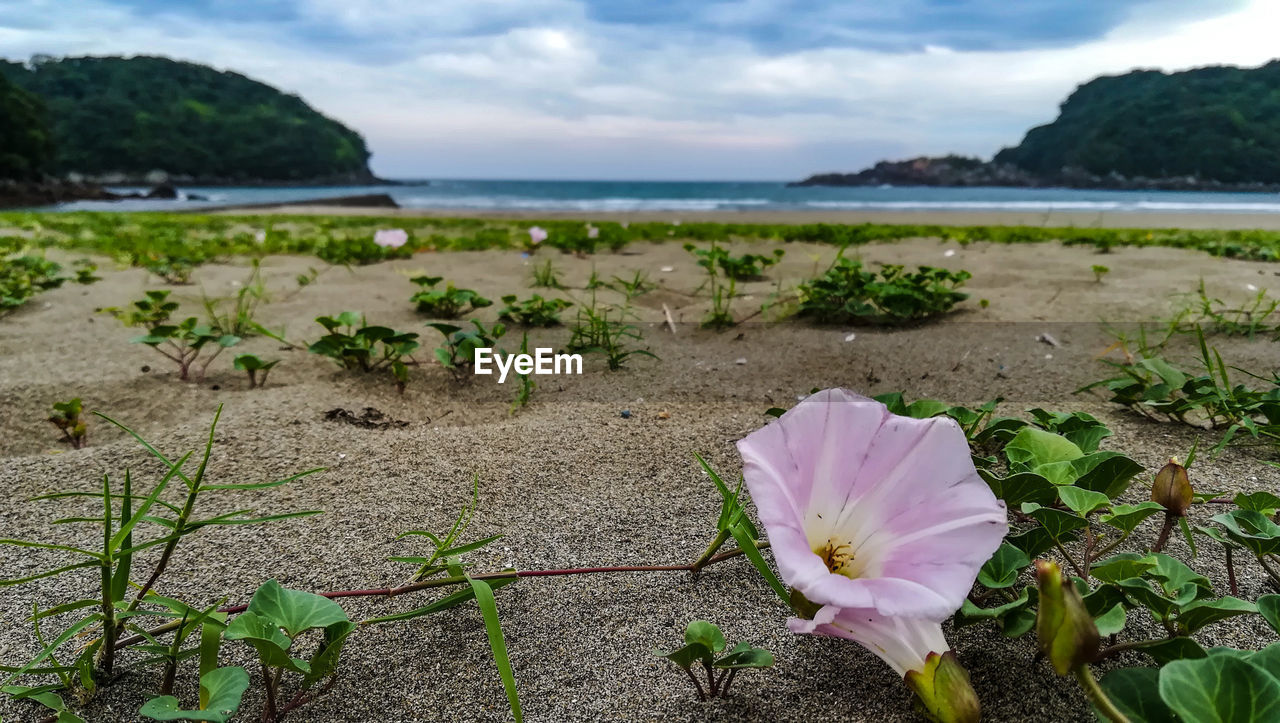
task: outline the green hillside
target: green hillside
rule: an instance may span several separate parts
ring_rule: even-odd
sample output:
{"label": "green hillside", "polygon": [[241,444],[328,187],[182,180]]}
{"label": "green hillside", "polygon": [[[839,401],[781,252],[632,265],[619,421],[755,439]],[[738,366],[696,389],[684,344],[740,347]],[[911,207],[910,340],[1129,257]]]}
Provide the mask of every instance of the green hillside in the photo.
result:
{"label": "green hillside", "polygon": [[1280,60],[1258,68],[1210,67],[1169,74],[1155,71],[1135,71],[1123,75],[1099,77],[1079,87],[1061,106],[1059,117],[1052,123],[1031,129],[1019,146],[1002,150],[995,158],[995,163],[1009,163],[1042,177],[1054,177],[1066,169],[1080,169],[1100,177],[1114,173],[1130,178],[1165,178],[1193,176],[1206,182],[1280,184]]}
{"label": "green hillside", "polygon": [[38,177],[47,165],[51,154],[51,150],[45,110],[38,98],[7,81],[4,76],[0,74],[0,179],[28,180]]}
{"label": "green hillside", "polygon": [[0,73],[42,99],[47,109],[55,151],[48,171],[61,176],[72,172],[94,176],[117,173],[139,178],[156,169],[178,178],[207,182],[300,182],[317,181],[364,182],[374,179],[367,166],[369,153],[362,138],[355,132],[315,111],[299,98],[235,73],[158,57],[87,57],[56,59],[37,57],[29,65],[0,60]]}

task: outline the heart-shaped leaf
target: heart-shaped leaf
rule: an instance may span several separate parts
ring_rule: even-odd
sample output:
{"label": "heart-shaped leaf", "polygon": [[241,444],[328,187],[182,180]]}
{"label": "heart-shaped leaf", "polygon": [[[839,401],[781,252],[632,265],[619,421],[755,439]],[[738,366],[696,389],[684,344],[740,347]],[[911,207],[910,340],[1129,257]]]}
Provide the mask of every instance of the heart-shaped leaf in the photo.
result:
{"label": "heart-shaped leaf", "polygon": [[303,631],[314,628],[325,628],[336,623],[349,621],[348,616],[338,604],[327,598],[309,592],[285,589],[273,580],[269,580],[256,591],[251,600],[247,611],[258,615],[283,628],[290,638],[295,638]]}
{"label": "heart-shaped leaf", "polygon": [[159,721],[187,720],[214,723],[224,723],[232,717],[239,708],[243,694],[250,682],[248,673],[241,667],[216,668],[200,677],[201,698],[209,702],[200,710],[181,710],[178,700],[172,696],[161,696],[151,699],[139,710],[139,714]]}
{"label": "heart-shaped leaf", "polygon": [[1258,666],[1231,656],[1216,655],[1197,660],[1183,660],[1170,663],[1161,671],[1159,682],[1160,696],[1173,712],[1185,721],[1212,723],[1255,723],[1280,719],[1280,681]]}

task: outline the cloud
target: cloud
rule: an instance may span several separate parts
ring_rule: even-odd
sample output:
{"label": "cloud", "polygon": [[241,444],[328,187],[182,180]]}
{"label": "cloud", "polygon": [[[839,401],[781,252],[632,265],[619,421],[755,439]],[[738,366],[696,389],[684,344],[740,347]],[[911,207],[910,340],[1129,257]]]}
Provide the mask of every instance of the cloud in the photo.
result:
{"label": "cloud", "polygon": [[1280,26],[1280,9],[1270,0],[1203,2],[1195,0],[909,0],[892,3],[785,0],[691,3],[668,0],[262,0],[251,5],[229,0],[25,0],[8,3],[0,24],[0,44],[12,58],[34,54],[162,54],[235,70],[299,95],[367,136],[378,173],[408,177],[791,178],[822,170],[852,170],[882,157],[957,151],[984,156],[1018,140],[1027,127],[1052,120],[1058,103],[1078,84],[1097,74],[1124,72],[1135,66],[1175,69],[1211,63],[1257,64],[1271,58],[1270,28]]}

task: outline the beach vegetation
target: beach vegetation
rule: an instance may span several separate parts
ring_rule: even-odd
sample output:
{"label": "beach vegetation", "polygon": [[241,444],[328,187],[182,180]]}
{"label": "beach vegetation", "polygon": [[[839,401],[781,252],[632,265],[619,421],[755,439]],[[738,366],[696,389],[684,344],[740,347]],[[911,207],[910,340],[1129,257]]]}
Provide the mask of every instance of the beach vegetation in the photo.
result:
{"label": "beach vegetation", "polygon": [[969,295],[957,290],[972,276],[968,272],[923,266],[916,272],[910,272],[900,265],[883,265],[879,271],[867,270],[861,262],[840,254],[825,273],[800,285],[798,315],[825,324],[870,324],[897,325],[918,322],[947,313]]}
{"label": "beach vegetation", "polygon": [[499,319],[524,326],[533,327],[549,327],[559,325],[561,321],[559,316],[560,312],[572,306],[573,302],[563,299],[546,299],[536,294],[527,299],[519,300],[516,294],[502,296],[502,301],[505,305],[499,312]]}
{"label": "beach vegetation", "polygon": [[482,296],[474,290],[456,288],[452,282],[447,282],[443,288],[437,287],[444,278],[421,275],[409,279],[421,289],[409,299],[415,304],[417,311],[433,318],[450,319],[458,318],[462,314],[492,305],[492,301]]}
{"label": "beach vegetation", "polygon": [[[689,623],[684,632],[684,646],[672,651],[653,650],[655,655],[667,660],[685,673],[693,684],[700,701],[727,696],[738,671],[771,667],[774,663],[774,657],[768,650],[752,646],[745,642],[729,647],[719,627],[707,621],[696,620]],[[693,672],[694,667],[699,667],[705,681],[700,681],[698,675]]]}
{"label": "beach vegetation", "polygon": [[1104,265],[1098,264],[1092,264],[1091,270],[1095,278],[1095,282],[1100,283],[1102,282],[1104,277],[1110,272],[1110,268]]}
{"label": "beach vegetation", "polygon": [[533,267],[531,287],[536,288],[565,289],[560,277],[559,271],[554,265],[551,259],[547,259]]}
{"label": "beach vegetation", "polygon": [[81,398],[77,397],[61,402],[55,402],[52,406],[52,413],[47,420],[58,429],[62,436],[62,441],[74,449],[80,449],[86,446],[88,441],[87,434],[87,426],[83,417],[83,407]]}
{"label": "beach vegetation", "polygon": [[633,348],[630,344],[644,340],[639,328],[634,324],[628,307],[620,307],[604,304],[598,304],[593,293],[590,304],[579,304],[575,321],[570,330],[570,339],[566,347],[570,353],[595,354],[603,356],[610,371],[622,370],[633,357],[642,356],[657,359],[656,355],[646,349]]}
{"label": "beach vegetation", "polygon": [[700,248],[692,244],[687,244],[683,247],[696,257],[699,265],[705,268],[718,268],[726,278],[736,281],[753,281],[762,279],[767,269],[780,261],[785,254],[784,249],[776,249],[770,254],[746,254],[734,256],[725,248],[714,242],[707,248]]}
{"label": "beach vegetation", "polygon": [[233,365],[236,370],[246,372],[249,382],[249,389],[260,388],[265,386],[269,372],[279,363],[278,359],[266,361],[253,354],[240,354],[235,357]]}
{"label": "beach vegetation", "polygon": [[[657,284],[651,281],[647,271],[637,270],[629,277],[613,276],[607,286],[623,295],[627,303],[639,296],[657,288]],[[588,290],[592,288],[589,283]]]}
{"label": "beach vegetation", "polygon": [[256,320],[257,309],[267,298],[265,283],[261,275],[260,261],[253,259],[247,280],[240,284],[235,294],[228,297],[211,297],[202,291],[202,305],[205,311],[205,323],[216,332],[246,338],[260,333],[260,326]]}
{"label": "beach vegetation", "polygon": [[388,327],[369,325],[361,312],[345,311],[334,316],[318,316],[315,321],[323,327],[327,333],[308,346],[308,351],[328,358],[344,369],[368,373],[386,371],[393,377],[399,390],[403,391],[408,382],[408,364],[413,363],[412,353],[419,348],[418,333],[396,331]]}
{"label": "beach vegetation", "polygon": [[431,323],[427,325],[440,333],[443,337],[443,345],[434,349],[435,358],[459,380],[463,379],[468,371],[474,368],[477,348],[489,348],[498,351],[497,342],[506,332],[506,326],[501,323],[494,323],[488,326],[477,320],[471,320],[472,328],[443,323]]}
{"label": "beach vegetation", "polygon": [[695,256],[698,265],[704,269],[707,278],[701,288],[708,288],[711,301],[711,308],[700,324],[705,328],[710,328],[718,331],[735,325],[736,321],[731,311],[732,301],[736,293],[737,276],[730,273],[733,265],[725,265],[722,261],[729,258],[727,252],[713,241],[707,249],[698,248],[692,244],[686,244],[685,249]]}
{"label": "beach vegetation", "polygon": [[39,292],[58,288],[69,281],[84,285],[91,284],[101,279],[95,273],[97,269],[96,265],[86,260],[77,260],[72,267],[74,276],[65,276],[61,265],[46,258],[41,251],[28,249],[21,239],[0,238],[0,316],[21,306]]}
{"label": "beach vegetation", "polygon": [[112,308],[104,309],[128,327],[143,327],[147,332],[130,341],[148,346],[178,366],[180,380],[190,380],[193,369],[197,379],[203,379],[208,368],[223,351],[241,342],[240,337],[219,330],[195,317],[188,317],[180,321],[173,321],[172,316],[180,307],[178,302],[170,300],[170,290],[150,290],[140,299],[134,301],[131,308],[122,309]]}

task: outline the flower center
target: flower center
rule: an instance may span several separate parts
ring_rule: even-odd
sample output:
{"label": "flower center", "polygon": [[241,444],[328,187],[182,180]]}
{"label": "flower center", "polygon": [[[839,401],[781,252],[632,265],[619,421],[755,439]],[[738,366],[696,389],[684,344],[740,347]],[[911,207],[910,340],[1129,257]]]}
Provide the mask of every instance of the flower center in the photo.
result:
{"label": "flower center", "polygon": [[855,564],[856,556],[853,548],[849,542],[842,541],[832,536],[822,545],[813,550],[821,558],[826,566],[832,573],[843,575],[852,579],[857,578],[861,571],[861,566]]}

